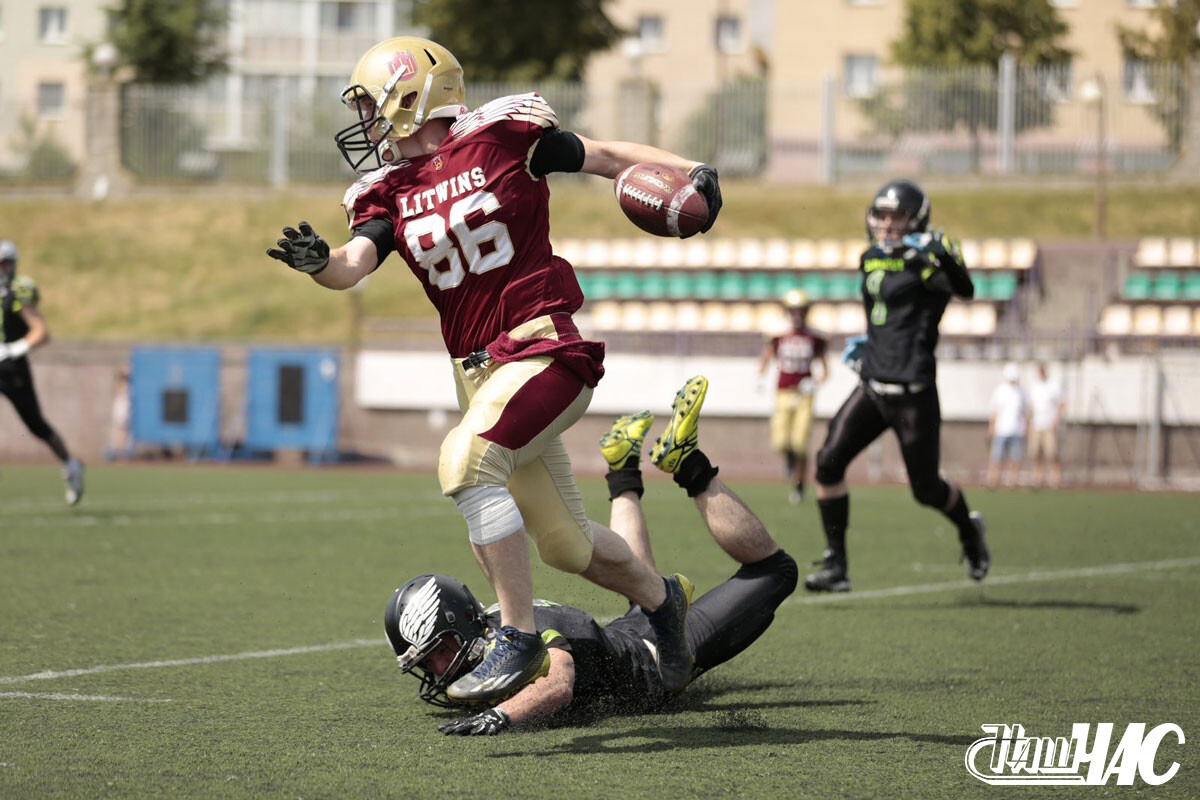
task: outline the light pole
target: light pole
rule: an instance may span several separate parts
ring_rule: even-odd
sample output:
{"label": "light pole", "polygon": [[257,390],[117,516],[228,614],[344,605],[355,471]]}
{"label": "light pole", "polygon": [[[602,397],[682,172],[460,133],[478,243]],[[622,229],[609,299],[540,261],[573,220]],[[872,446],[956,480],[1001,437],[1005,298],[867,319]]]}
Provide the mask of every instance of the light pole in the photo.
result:
{"label": "light pole", "polygon": [[1103,75],[1097,72],[1094,76],[1083,83],[1080,89],[1080,94],[1083,104],[1096,108],[1096,142],[1097,150],[1095,174],[1095,217],[1094,228],[1096,240],[1105,241],[1107,233],[1107,137],[1106,114],[1107,89]]}

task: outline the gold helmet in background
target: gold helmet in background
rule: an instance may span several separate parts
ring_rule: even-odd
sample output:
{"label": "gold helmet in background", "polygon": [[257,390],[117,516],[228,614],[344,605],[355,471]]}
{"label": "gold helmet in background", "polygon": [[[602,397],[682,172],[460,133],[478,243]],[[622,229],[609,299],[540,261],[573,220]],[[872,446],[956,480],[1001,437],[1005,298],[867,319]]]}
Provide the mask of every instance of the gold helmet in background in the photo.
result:
{"label": "gold helmet in background", "polygon": [[353,70],[349,85],[342,93],[342,101],[358,114],[359,121],[339,131],[335,136],[338,147],[352,168],[359,172],[369,171],[400,160],[400,153],[395,141],[412,135],[430,119],[456,117],[466,112],[463,69],[452,53],[437,43],[419,37],[395,37],[376,44],[363,55]]}
{"label": "gold helmet in background", "polygon": [[803,290],[797,289],[792,289],[787,292],[783,299],[783,306],[790,311],[806,308],[810,305],[808,295]]}

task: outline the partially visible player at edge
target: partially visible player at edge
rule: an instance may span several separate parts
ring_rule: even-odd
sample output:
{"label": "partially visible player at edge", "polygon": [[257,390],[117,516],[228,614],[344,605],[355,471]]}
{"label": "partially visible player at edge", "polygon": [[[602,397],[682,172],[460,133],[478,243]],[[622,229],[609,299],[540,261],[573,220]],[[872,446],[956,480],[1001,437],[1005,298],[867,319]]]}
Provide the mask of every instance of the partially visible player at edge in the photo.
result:
{"label": "partially visible player at edge", "polygon": [[396,250],[420,281],[440,315],[443,337],[451,357],[463,418],[442,443],[439,461],[440,488],[463,512],[475,557],[498,597],[504,626],[489,657],[447,689],[454,700],[484,703],[506,695],[549,669],[550,656],[535,627],[531,569],[525,536],[532,536],[543,562],[619,593],[646,610],[659,638],[661,679],[670,692],[683,688],[694,659],[683,632],[688,604],[681,575],[664,579],[632,554],[626,542],[607,527],[588,521],[560,435],[583,415],[602,372],[603,343],[582,340],[571,318],[584,300],[571,265],[550,251],[548,173],[582,171],[612,179],[631,164],[651,161],[687,172],[709,205],[708,231],[722,204],[714,169],[652,147],[632,143],[593,141],[560,128],[552,108],[536,93],[503,97],[468,111],[461,65],[448,50],[429,40],[400,36],[375,45],[359,61],[341,98],[359,119],[334,137],[347,162],[364,174],[343,199],[353,238],[334,250],[305,223],[290,229],[269,254],[331,289],[351,288]]}
{"label": "partially visible player at edge", "polygon": [[957,245],[940,232],[930,232],[930,200],[912,181],[894,180],[884,185],[874,197],[865,217],[870,246],[861,257],[862,293],[868,323],[866,337],[851,340],[843,357],[861,374],[861,381],[830,423],[824,444],[818,454],[816,472],[818,504],[827,543],[820,569],[806,578],[805,587],[812,591],[849,591],[846,545],[850,505],[844,471],[853,459],[889,427],[897,435],[915,501],[940,511],[956,526],[969,577],[977,581],[985,578],[991,563],[980,512],[971,512],[960,488],[945,481],[939,473],[941,415],[937,390],[935,350],[938,340],[938,325],[951,296],[973,298],[974,287]]}
{"label": "partially visible player at edge", "polygon": [[[677,395],[667,432],[659,440],[686,442],[683,466],[674,481],[689,493],[715,543],[739,565],[734,574],[693,603],[687,622],[687,635],[697,656],[690,680],[742,653],[768,629],[780,604],[794,591],[798,576],[797,564],[773,539],[758,518],[717,477],[717,470],[698,447],[698,418],[707,388],[707,379],[697,375]],[[551,650],[550,673],[499,703],[438,727],[447,735],[493,735],[515,726],[526,726],[556,712],[594,711],[640,712],[660,706],[666,695],[654,665],[656,634],[640,607],[603,626],[584,610],[542,601],[535,607],[538,629]],[[385,612],[385,630],[402,670],[420,678],[419,698],[436,705],[452,705],[443,688],[480,658],[497,623],[462,583],[444,575],[423,575],[409,581],[394,593]],[[601,441],[601,451],[609,466],[608,485],[612,503],[610,523],[652,571],[654,562],[640,500],[643,490],[639,461],[641,443],[654,418],[648,411],[619,418]]]}
{"label": "partially visible player at edge", "polygon": [[0,393],[8,397],[28,430],[47,445],[62,464],[62,472],[66,485],[65,498],[70,505],[78,503],[84,492],[84,468],[81,462],[71,457],[62,439],[43,417],[37,396],[27,355],[32,350],[48,342],[50,337],[49,327],[38,310],[39,296],[35,283],[26,276],[17,276],[18,251],[12,241],[0,239],[0,321],[4,338],[0,346]]}
{"label": "partially visible player at edge", "polygon": [[[809,303],[807,293],[795,288],[784,295],[783,304],[789,316],[790,331],[767,340],[760,359],[759,376],[763,375],[773,360],[778,360],[778,370],[775,410],[770,421],[771,447],[784,457],[786,471],[793,484],[789,498],[793,504],[803,501],[808,464],[808,452],[813,414],[813,397],[817,380],[824,380],[829,372],[825,358],[827,340],[807,326]],[[818,361],[821,366],[819,376],[814,374],[812,365]]]}

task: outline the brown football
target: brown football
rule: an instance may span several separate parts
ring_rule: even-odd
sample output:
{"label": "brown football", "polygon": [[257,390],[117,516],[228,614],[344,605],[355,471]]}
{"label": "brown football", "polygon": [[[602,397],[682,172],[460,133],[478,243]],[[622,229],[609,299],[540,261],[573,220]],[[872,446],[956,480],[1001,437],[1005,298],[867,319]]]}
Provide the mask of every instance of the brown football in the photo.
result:
{"label": "brown football", "polygon": [[707,201],[695,189],[690,178],[683,172],[660,164],[640,163],[627,168],[615,179],[614,190],[623,212],[639,228],[654,235],[668,237],[686,237],[698,232],[708,219]]}

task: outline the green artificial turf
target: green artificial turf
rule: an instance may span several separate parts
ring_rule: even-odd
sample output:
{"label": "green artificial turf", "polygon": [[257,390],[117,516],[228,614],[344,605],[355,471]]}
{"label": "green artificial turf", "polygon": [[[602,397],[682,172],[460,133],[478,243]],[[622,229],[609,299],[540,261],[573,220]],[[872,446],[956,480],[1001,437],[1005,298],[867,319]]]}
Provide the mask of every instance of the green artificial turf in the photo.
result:
{"label": "green artificial turf", "polygon": [[[545,730],[471,739],[445,738],[434,728],[447,714],[415,700],[416,680],[401,674],[383,641],[382,610],[394,587],[413,575],[436,570],[463,578],[486,604],[493,599],[471,558],[462,521],[431,475],[339,469],[287,471],[239,467],[96,467],[89,472],[88,494],[77,509],[62,505],[60,479],[52,469],[9,466],[0,473],[0,797],[544,797],[567,793],[591,797],[1098,797],[1131,792],[1126,787],[989,787],[967,774],[963,756],[985,722],[1021,723],[1032,736],[1069,736],[1072,723],[1177,723],[1189,738],[1183,747],[1168,739],[1159,752],[1159,771],[1176,759],[1180,772],[1165,786],[1135,785],[1141,796],[1185,798],[1200,795],[1200,658],[1200,512],[1195,496],[1126,493],[969,491],[968,499],[988,516],[995,564],[989,583],[965,587],[953,528],[898,487],[854,490],[849,543],[855,593],[813,601],[801,590],[781,608],[771,629],[743,655],[698,680],[675,705],[660,713],[561,723]],[[713,545],[685,494],[663,480],[650,482],[646,507],[660,569],[686,572],[703,592],[733,572],[733,564]],[[781,487],[727,478],[804,570],[821,549],[814,505],[788,506]],[[623,602],[572,577],[537,566],[536,593],[610,617],[623,611]],[[591,515],[604,520],[608,507],[600,481],[582,483]],[[37,673],[140,664],[151,666],[38,678]],[[172,665],[158,663],[249,653],[261,656]]]}

